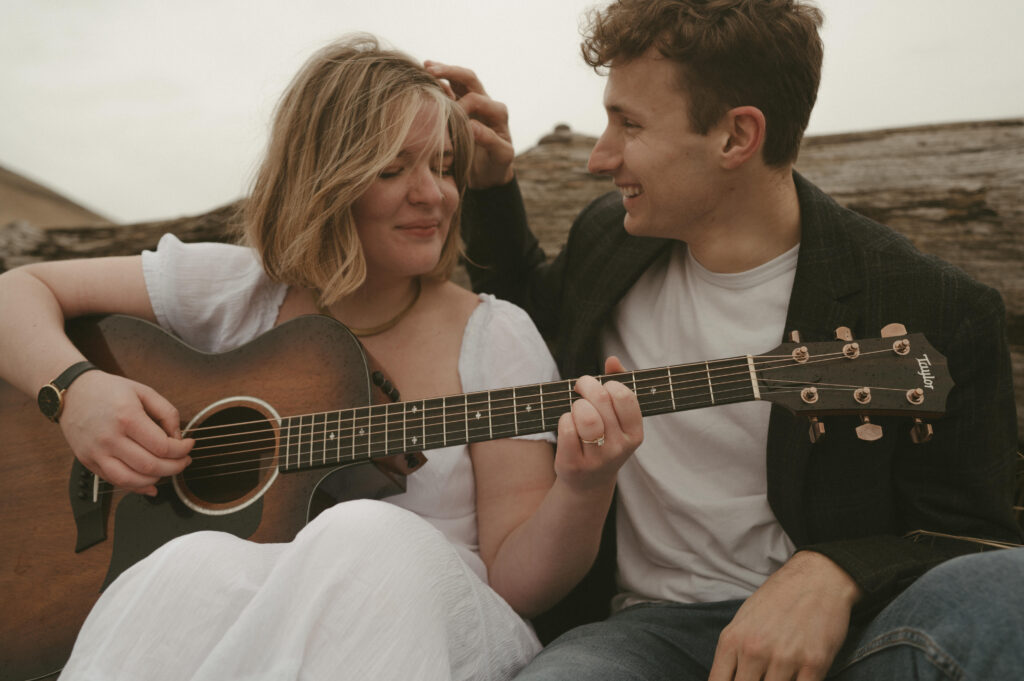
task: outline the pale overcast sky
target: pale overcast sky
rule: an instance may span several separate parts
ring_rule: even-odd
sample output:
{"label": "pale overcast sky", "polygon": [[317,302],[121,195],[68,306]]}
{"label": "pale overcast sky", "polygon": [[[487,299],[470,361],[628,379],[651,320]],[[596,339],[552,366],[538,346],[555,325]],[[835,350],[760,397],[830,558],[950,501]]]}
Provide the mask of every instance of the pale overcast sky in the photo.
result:
{"label": "pale overcast sky", "polygon": [[[602,80],[579,59],[579,19],[592,0],[119,0],[0,0],[0,164],[38,181],[116,221],[130,222],[200,213],[244,195],[263,148],[268,122],[276,99],[308,54],[335,37],[358,29],[374,33],[418,59],[433,59],[474,67],[492,95],[508,104],[516,149],[526,150],[559,121],[594,136],[603,129]],[[816,134],[940,122],[1024,117],[1024,0],[823,0],[826,54],[822,86],[809,133]]]}

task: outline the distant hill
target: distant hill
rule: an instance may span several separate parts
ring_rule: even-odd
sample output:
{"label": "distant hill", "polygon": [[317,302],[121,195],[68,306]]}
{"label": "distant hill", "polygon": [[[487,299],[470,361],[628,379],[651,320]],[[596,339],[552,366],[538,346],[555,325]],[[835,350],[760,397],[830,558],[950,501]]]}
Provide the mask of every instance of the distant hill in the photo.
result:
{"label": "distant hill", "polygon": [[38,183],[8,169],[0,166],[0,226],[16,221],[24,221],[43,229],[59,226],[110,226],[113,222],[76,203],[54,191]]}

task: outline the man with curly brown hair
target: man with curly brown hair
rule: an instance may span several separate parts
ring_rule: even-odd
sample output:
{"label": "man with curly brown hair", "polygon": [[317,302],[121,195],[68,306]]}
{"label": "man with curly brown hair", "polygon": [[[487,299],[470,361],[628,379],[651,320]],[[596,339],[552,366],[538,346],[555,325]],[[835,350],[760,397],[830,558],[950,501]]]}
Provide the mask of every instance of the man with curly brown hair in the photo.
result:
{"label": "man with curly brown hair", "polygon": [[[589,65],[608,72],[604,103],[609,123],[591,153],[589,171],[611,176],[618,191],[596,200],[578,216],[562,253],[548,263],[528,229],[515,182],[506,113],[469,70],[431,63],[472,117],[478,151],[464,218],[474,286],[520,303],[552,343],[564,377],[600,371],[600,357],[614,354],[637,369],[763,352],[799,330],[803,341],[832,341],[839,326],[864,339],[895,321],[925,336],[947,359],[955,386],[930,441],[914,442],[900,419],[881,420],[882,437],[861,440],[855,417],[823,417],[824,437],[809,441],[806,421],[761,401],[665,415],[645,421],[645,442],[619,471],[615,518],[615,593],[609,618],[577,628],[557,639],[522,673],[525,679],[709,679],[713,681],[915,678],[1003,678],[1024,666],[1024,548],[956,558],[980,548],[966,537],[1011,544],[1022,538],[1011,512],[1013,458],[1017,435],[1003,305],[998,293],[918,250],[891,230],[841,207],[793,169],[815,98],[822,59],[821,12],[797,0],[619,0],[592,15],[582,52]],[[593,603],[598,592],[589,583],[583,593]]]}

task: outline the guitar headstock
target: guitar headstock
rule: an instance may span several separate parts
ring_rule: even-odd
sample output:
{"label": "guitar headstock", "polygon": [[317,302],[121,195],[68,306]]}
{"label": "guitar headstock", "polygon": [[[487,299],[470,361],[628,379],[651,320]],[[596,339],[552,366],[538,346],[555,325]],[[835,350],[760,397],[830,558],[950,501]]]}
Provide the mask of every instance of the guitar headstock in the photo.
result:
{"label": "guitar headstock", "polygon": [[868,420],[871,415],[903,415],[916,419],[912,435],[915,441],[927,441],[932,429],[920,419],[941,416],[953,382],[948,372],[945,357],[932,347],[922,333],[908,334],[902,325],[890,325],[883,329],[881,338],[854,340],[845,326],[837,330],[837,341],[806,343],[798,342],[784,343],[756,360],[756,372],[761,398],[780,405],[796,414],[811,417],[811,440],[824,435],[824,427],[816,418],[825,415],[850,414],[861,415],[863,423],[857,430],[861,439],[871,440],[881,438],[881,429]]}

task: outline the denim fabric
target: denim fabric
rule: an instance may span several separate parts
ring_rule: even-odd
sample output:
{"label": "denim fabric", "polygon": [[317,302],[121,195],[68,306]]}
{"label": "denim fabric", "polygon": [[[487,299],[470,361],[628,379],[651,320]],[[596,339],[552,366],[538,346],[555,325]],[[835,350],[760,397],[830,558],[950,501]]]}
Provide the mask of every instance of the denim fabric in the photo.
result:
{"label": "denim fabric", "polygon": [[[859,632],[852,633],[827,678],[835,681],[936,680],[992,681],[996,679],[1024,679],[1024,549],[1012,549],[958,557],[926,573]],[[737,612],[741,600],[703,604],[649,604],[630,607],[601,622],[573,629],[553,642],[516,677],[526,681],[707,681],[719,634]]]}
{"label": "denim fabric", "polygon": [[841,681],[875,681],[915,679],[981,681],[1001,679],[1024,679],[1024,548],[961,556],[946,562],[926,573],[878,615],[861,633],[851,637],[837,659],[829,678]]}

